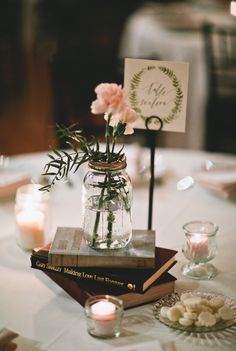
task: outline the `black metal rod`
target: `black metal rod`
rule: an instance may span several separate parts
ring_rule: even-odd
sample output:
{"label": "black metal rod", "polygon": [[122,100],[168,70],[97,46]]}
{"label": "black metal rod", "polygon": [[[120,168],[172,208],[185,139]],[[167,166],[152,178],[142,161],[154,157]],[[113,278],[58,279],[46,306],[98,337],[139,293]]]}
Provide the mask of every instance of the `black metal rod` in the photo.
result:
{"label": "black metal rod", "polygon": [[153,204],[154,189],[155,177],[155,136],[155,131],[149,131],[148,134],[150,145],[149,143],[150,149],[150,173],[149,192],[149,198],[148,217],[148,230],[151,230],[152,228],[152,224]]}
{"label": "black metal rod", "polygon": [[[148,131],[147,132],[147,143],[150,149],[150,172],[149,193],[149,197],[148,218],[148,230],[152,230],[153,205],[154,190],[155,178],[155,160],[156,138],[156,131],[157,131],[161,130],[163,126],[163,122],[160,117],[156,116],[151,116],[147,118],[146,119],[145,124]],[[149,126],[152,124],[150,123],[155,123],[155,129],[151,130]]]}

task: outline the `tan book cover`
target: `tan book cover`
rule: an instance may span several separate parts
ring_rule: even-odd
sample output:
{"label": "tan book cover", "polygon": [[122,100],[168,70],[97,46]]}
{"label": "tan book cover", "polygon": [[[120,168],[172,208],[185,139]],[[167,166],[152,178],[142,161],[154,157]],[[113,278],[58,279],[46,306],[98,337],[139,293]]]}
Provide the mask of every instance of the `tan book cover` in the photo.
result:
{"label": "tan book cover", "polygon": [[155,232],[151,230],[133,230],[132,240],[125,248],[116,250],[96,250],[89,247],[83,238],[83,232],[81,228],[58,227],[49,252],[48,259],[49,263],[58,266],[63,266],[74,267],[78,266],[85,267],[134,268],[155,268]]}

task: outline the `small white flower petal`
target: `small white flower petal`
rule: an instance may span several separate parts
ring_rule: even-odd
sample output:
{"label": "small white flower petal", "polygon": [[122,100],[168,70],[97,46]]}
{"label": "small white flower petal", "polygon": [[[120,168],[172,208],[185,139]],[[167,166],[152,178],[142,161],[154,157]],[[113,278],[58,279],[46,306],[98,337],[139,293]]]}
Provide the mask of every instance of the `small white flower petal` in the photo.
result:
{"label": "small white flower petal", "polygon": [[130,124],[126,124],[126,127],[124,133],[125,135],[129,135],[134,133],[134,129],[133,128]]}
{"label": "small white flower petal", "polygon": [[193,186],[194,182],[194,180],[191,176],[187,176],[185,177],[179,181],[178,180],[177,186],[177,190],[179,191],[183,191],[188,189]]}

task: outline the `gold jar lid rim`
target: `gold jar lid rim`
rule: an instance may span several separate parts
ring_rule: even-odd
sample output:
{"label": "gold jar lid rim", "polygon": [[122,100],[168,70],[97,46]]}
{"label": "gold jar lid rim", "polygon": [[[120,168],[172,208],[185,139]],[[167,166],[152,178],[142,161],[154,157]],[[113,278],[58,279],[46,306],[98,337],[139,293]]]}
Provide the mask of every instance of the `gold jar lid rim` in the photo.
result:
{"label": "gold jar lid rim", "polygon": [[122,159],[112,162],[109,163],[109,162],[96,161],[90,160],[88,164],[90,168],[100,171],[115,171],[120,170],[126,168],[127,164],[126,162],[126,158],[125,155]]}

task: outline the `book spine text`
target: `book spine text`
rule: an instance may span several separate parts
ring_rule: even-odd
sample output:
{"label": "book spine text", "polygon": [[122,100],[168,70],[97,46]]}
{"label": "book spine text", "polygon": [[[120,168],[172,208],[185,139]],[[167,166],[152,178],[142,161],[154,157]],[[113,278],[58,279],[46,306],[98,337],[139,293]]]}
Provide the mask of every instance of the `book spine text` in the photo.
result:
{"label": "book spine text", "polygon": [[105,276],[103,273],[93,273],[89,271],[85,271],[85,270],[72,267],[58,266],[53,265],[47,262],[47,260],[39,257],[31,256],[31,267],[37,269],[44,271],[51,271],[59,273],[71,279],[77,281],[75,280],[93,281],[99,284],[107,284],[119,288],[123,288],[127,290],[127,292],[134,292],[143,293],[142,284],[137,284],[137,282],[129,281],[125,281],[117,278],[111,277],[107,272]]}

